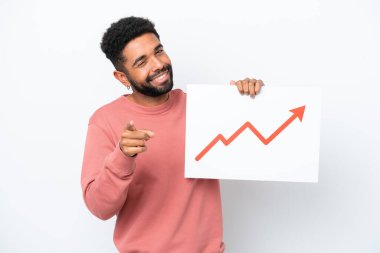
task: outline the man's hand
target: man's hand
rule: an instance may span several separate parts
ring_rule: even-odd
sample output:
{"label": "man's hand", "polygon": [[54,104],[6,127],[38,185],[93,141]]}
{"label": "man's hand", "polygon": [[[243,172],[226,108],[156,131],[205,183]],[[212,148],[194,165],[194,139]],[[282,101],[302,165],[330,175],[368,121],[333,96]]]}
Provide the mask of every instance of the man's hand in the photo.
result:
{"label": "man's hand", "polygon": [[126,155],[132,157],[147,150],[145,143],[145,142],[155,135],[152,131],[143,129],[137,130],[134,125],[134,122],[131,120],[127,125],[123,131],[120,142],[119,141],[119,146],[122,152]]}
{"label": "man's hand", "polygon": [[237,81],[236,82],[232,80],[230,82],[231,85],[236,85],[241,95],[249,95],[252,97],[253,97],[259,93],[261,89],[264,84],[262,80],[259,80],[247,78],[246,79]]}

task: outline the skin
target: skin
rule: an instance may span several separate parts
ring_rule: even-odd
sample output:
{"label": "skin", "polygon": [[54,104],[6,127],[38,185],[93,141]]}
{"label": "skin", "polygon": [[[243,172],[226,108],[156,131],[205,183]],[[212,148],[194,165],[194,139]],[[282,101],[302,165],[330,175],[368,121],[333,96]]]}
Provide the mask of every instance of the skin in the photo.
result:
{"label": "skin", "polygon": [[[149,76],[153,76],[157,72],[163,69],[165,65],[171,65],[171,60],[164,50],[158,38],[153,33],[147,33],[136,38],[129,42],[123,49],[122,53],[124,60],[123,65],[124,69],[128,72],[130,77],[134,79],[138,84],[143,85],[146,80]],[[136,103],[143,106],[156,106],[165,102],[168,98],[169,94],[167,93],[157,97],[153,97],[145,95],[137,91],[132,85],[125,73],[120,71],[115,70],[114,73],[115,78],[119,80],[122,84],[128,88],[132,88],[133,92],[130,96],[126,97]],[[150,81],[151,85],[161,89],[160,85],[155,85]]]}
{"label": "skin", "polygon": [[[141,86],[146,85],[147,78],[153,76],[165,68],[163,67],[171,64],[170,58],[164,50],[158,38],[153,33],[146,33],[130,41],[124,48],[122,52],[124,60],[123,66],[131,79],[132,77],[136,84]],[[147,150],[146,142],[154,136],[154,132],[146,129],[137,129],[132,119],[124,129],[121,135],[119,146],[123,153],[128,156],[134,156]],[[169,96],[169,91],[163,94],[155,97],[145,95],[136,90],[128,79],[127,75],[123,72],[115,70],[113,74],[115,78],[128,88],[132,88],[133,93],[126,98],[136,103],[146,107],[159,105],[165,102]],[[258,80],[251,78],[245,78],[244,80],[232,81],[231,79],[230,84],[236,86],[241,95],[250,95],[252,98],[258,94],[264,84],[262,80]],[[164,83],[149,82],[149,84],[159,89],[163,89],[168,82],[172,81],[170,75],[166,74]]]}

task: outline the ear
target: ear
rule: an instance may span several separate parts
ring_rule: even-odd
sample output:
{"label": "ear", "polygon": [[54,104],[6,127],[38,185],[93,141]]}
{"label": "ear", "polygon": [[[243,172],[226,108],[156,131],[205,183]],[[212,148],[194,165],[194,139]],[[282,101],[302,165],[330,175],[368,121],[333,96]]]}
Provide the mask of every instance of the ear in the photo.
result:
{"label": "ear", "polygon": [[113,73],[114,77],[118,80],[125,86],[129,89],[130,87],[131,86],[129,81],[128,80],[128,79],[124,73],[120,71],[115,70]]}

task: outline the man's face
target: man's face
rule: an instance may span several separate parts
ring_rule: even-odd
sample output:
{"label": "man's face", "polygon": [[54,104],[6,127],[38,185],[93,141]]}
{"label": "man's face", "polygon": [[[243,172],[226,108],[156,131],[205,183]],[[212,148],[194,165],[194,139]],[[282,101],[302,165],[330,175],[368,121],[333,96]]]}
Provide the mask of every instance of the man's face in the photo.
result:
{"label": "man's face", "polygon": [[123,50],[124,63],[123,66],[128,71],[123,71],[132,87],[133,87],[134,92],[138,92],[147,96],[157,97],[170,91],[173,86],[173,74],[170,59],[163,49],[163,47],[157,37],[152,33],[146,33],[130,41]]}

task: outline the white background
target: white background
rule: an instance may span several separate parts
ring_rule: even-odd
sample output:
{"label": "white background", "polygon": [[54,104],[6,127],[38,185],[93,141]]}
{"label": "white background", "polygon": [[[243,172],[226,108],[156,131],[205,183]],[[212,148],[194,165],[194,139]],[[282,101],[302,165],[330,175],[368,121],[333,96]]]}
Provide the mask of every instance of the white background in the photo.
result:
{"label": "white background", "polygon": [[267,85],[319,85],[323,87],[319,184],[237,181],[222,181],[225,239],[228,253],[247,252],[380,252],[380,133],[379,99],[380,89],[380,5],[378,0],[315,1],[289,0],[241,1],[129,1],[28,1],[0,0],[0,252],[115,252],[112,237],[114,220],[101,221],[91,215],[84,205],[81,195],[80,176],[82,157],[88,119],[94,110],[125,92],[123,88],[112,76],[112,66],[98,47],[103,33],[110,24],[122,17],[132,15],[149,17],[155,22],[163,43],[172,59],[176,87],[182,88],[187,83],[228,83],[230,79],[257,77],[263,79]]}

